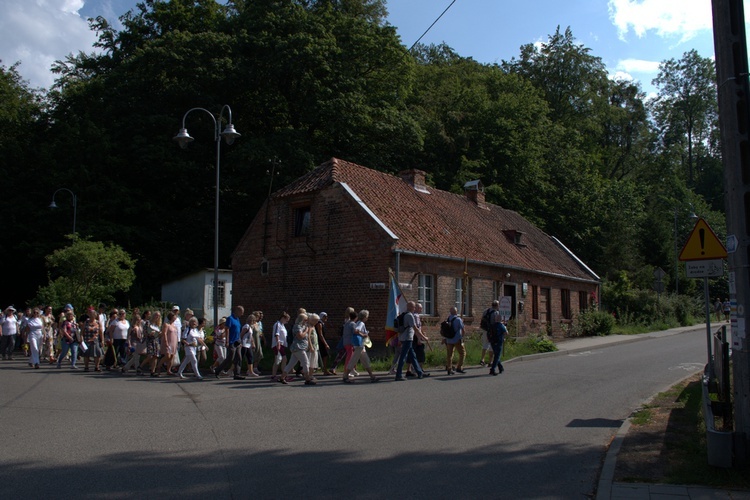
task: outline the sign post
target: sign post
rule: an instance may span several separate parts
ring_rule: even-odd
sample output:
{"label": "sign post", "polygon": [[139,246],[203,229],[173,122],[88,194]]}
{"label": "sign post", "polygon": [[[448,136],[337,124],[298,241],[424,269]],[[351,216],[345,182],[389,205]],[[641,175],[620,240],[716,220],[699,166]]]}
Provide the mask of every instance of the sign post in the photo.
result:
{"label": "sign post", "polygon": [[713,377],[711,326],[711,308],[708,283],[708,277],[723,276],[723,259],[728,258],[727,250],[705,220],[700,217],[695,225],[679,256],[679,260],[686,262],[687,277],[702,277],[704,282],[704,295],[706,322],[707,352],[709,372]]}

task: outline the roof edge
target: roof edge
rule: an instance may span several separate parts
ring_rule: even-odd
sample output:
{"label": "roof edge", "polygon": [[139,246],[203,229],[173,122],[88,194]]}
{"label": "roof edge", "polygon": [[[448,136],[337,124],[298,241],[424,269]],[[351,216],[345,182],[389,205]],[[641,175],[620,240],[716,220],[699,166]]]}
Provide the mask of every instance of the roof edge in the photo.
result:
{"label": "roof edge", "polygon": [[597,281],[601,281],[601,278],[592,270],[576,255],[562,243],[559,239],[555,237],[550,235],[550,238],[561,247],[564,251],[568,253],[570,257],[574,259],[583,269],[594,277],[595,277]]}
{"label": "roof edge", "polygon": [[345,182],[338,182],[344,189],[365,211],[392,239],[397,240],[399,239],[397,235],[386,226],[375,214],[358,196]]}

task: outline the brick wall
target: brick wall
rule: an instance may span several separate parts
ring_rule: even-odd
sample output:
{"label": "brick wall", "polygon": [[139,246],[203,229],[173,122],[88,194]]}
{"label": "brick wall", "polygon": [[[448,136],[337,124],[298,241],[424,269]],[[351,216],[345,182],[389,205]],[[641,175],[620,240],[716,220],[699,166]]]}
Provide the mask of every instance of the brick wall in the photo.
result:
{"label": "brick wall", "polygon": [[[329,315],[329,330],[337,331],[343,319],[344,309],[349,306],[370,311],[368,326],[374,342],[383,341],[388,299],[389,268],[395,269],[396,257],[393,251],[394,242],[361,206],[338,184],[318,192],[270,200],[267,226],[264,207],[258,214],[233,254],[233,304],[243,305],[247,311],[264,310],[267,329],[285,309],[294,317],[298,308],[303,307],[312,312],[326,311]],[[595,285],[519,270],[468,263],[467,270],[470,280],[470,310],[464,319],[470,332],[478,328],[481,315],[495,297],[509,291],[515,295],[515,334],[522,336],[532,333],[546,331],[546,324],[532,319],[531,286],[551,288],[550,307],[552,331],[557,336],[563,334],[560,325],[562,320],[561,289],[570,290],[570,311],[575,315],[579,309],[579,290],[588,295],[597,290]],[[423,321],[434,339],[439,321],[447,316],[455,301],[455,279],[464,277],[465,261],[401,254],[399,280],[407,299],[417,301],[418,274],[429,274],[435,277],[435,315]],[[295,236],[295,209],[310,208],[310,232],[305,236]],[[262,276],[264,233],[268,274]],[[524,302],[524,312],[516,310],[519,300]],[[527,295],[523,294],[523,283],[527,284]]]}

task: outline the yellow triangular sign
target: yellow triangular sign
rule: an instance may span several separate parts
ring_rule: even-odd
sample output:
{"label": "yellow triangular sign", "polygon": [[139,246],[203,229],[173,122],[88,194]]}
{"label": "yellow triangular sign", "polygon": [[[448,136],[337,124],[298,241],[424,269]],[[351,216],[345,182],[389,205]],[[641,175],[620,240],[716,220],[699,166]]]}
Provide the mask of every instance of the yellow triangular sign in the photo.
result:
{"label": "yellow triangular sign", "polygon": [[725,247],[707,223],[701,218],[697,222],[682,250],[679,255],[679,261],[685,261],[702,260],[727,258],[727,252]]}

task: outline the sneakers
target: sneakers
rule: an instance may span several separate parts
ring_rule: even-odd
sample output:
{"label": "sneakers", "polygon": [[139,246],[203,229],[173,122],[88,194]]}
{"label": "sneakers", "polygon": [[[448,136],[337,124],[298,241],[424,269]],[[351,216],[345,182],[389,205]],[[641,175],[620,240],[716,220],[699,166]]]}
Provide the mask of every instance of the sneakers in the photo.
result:
{"label": "sneakers", "polygon": [[183,380],[186,378],[182,373],[178,373],[178,377]]}
{"label": "sneakers", "polygon": [[317,382],[314,380],[308,380],[303,384],[308,385],[317,385]]}
{"label": "sneakers", "polygon": [[490,370],[489,375],[496,376],[500,374],[494,371],[495,370]]}
{"label": "sneakers", "polygon": [[238,375],[236,375],[232,378],[235,380],[245,380],[246,378],[246,377]]}
{"label": "sneakers", "polygon": [[418,374],[417,378],[420,379],[426,378],[430,376],[430,373],[425,372],[421,372],[423,373]]}
{"label": "sneakers", "polygon": [[467,372],[461,368],[457,368],[455,371],[455,373],[466,374]]}
{"label": "sneakers", "polygon": [[449,376],[454,374],[455,373],[453,369],[447,369],[447,375],[449,375]]}

